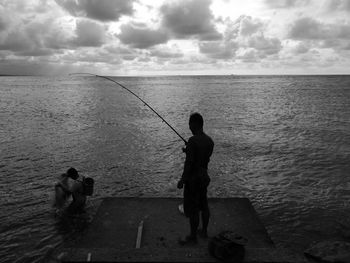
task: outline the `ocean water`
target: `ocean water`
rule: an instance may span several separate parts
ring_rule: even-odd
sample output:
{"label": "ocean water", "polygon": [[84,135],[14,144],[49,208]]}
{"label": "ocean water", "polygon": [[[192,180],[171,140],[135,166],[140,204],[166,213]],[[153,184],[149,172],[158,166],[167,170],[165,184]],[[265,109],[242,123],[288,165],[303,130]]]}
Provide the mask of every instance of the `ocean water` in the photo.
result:
{"label": "ocean water", "polygon": [[[169,76],[164,77],[114,77],[118,81],[140,96],[165,118],[183,137],[189,138],[188,119],[191,112],[198,111],[204,116],[204,131],[214,139],[215,147],[209,166],[209,173],[212,179],[208,194],[212,197],[249,197],[277,247],[284,247],[301,252],[313,242],[324,240],[350,240],[350,76]],[[61,77],[0,77],[0,216],[0,262],[24,262],[43,261],[65,240],[86,227],[72,221],[66,222],[56,217],[52,208],[53,186],[58,175],[75,166],[83,175],[93,177],[96,182],[95,193],[88,205],[88,212],[95,211],[94,203],[104,197],[117,196],[141,196],[181,197],[181,191],[175,188],[182,171],[184,158],[182,140],[151,111],[133,96],[115,84],[104,79],[89,76]]]}

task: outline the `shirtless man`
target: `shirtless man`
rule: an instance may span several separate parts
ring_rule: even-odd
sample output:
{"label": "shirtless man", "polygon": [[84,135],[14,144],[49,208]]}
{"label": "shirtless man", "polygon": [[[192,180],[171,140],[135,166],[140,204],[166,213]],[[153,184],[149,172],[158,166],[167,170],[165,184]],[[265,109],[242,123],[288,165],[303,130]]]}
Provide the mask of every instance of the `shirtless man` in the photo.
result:
{"label": "shirtless man", "polygon": [[189,127],[193,135],[189,140],[186,147],[186,157],[183,174],[178,183],[178,188],[180,189],[184,187],[184,213],[189,219],[191,232],[184,240],[180,240],[180,244],[197,243],[197,231],[199,224],[199,212],[201,212],[202,224],[202,230],[201,232],[202,236],[206,237],[210,214],[208,205],[207,194],[207,190],[210,180],[207,171],[209,162],[213,151],[214,145],[213,140],[203,132],[203,117],[198,113],[194,113],[190,115],[189,123]]}
{"label": "shirtless man", "polygon": [[[67,210],[71,213],[77,213],[83,211],[86,201],[86,196],[84,193],[84,189],[83,185],[82,180],[78,180],[80,176],[75,168],[69,168],[66,173],[61,175],[59,181],[55,186],[55,192],[56,196],[55,201],[55,206],[59,209],[63,207],[68,198],[69,198],[71,194],[73,199]],[[69,179],[73,179],[73,182],[69,183]]]}

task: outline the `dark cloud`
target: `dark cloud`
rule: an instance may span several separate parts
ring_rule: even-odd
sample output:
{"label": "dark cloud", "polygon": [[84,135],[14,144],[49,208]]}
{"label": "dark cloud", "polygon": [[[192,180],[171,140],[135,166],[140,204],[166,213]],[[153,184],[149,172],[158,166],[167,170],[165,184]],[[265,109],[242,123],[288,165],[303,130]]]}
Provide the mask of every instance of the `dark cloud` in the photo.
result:
{"label": "dark cloud", "polygon": [[213,15],[210,9],[211,0],[182,0],[182,1],[166,4],[161,7],[160,10],[163,16],[162,21],[163,27],[170,31],[176,38],[181,38],[196,37],[202,40],[217,40],[221,38],[221,34],[217,32],[216,28],[215,28],[213,19]]}
{"label": "dark cloud", "polygon": [[319,46],[322,48],[336,48],[341,46],[341,44],[342,40],[341,42],[339,39],[325,39],[327,40],[320,41]]}
{"label": "dark cloud", "polygon": [[236,23],[239,23],[239,31],[240,35],[244,36],[248,36],[253,34],[257,32],[263,27],[263,23],[262,22],[258,20],[254,20],[252,17],[248,16],[241,16],[237,21]]}
{"label": "dark cloud", "polygon": [[0,32],[5,30],[6,26],[6,22],[4,21],[5,20],[0,17]]}
{"label": "dark cloud", "polygon": [[86,48],[80,49],[82,50],[72,52],[72,51],[67,52],[59,59],[62,61],[72,63],[78,62],[95,63],[116,64],[120,64],[122,61],[120,57],[121,56],[111,56],[111,54],[102,49],[94,50],[93,50]]}
{"label": "dark cloud", "polygon": [[51,4],[51,2],[46,0],[39,0],[31,7],[34,13],[43,13],[50,12],[52,7]]}
{"label": "dark cloud", "polygon": [[[103,74],[103,70],[102,66],[108,65],[104,63],[97,63],[92,59],[89,63],[88,59],[78,64],[75,63],[78,61],[73,59],[76,53],[72,52],[69,55],[70,60],[62,59],[50,62],[47,61],[46,56],[44,59],[30,60],[26,58],[22,58],[16,59],[6,58],[0,61],[0,72],[3,74],[15,75],[19,74],[28,75],[65,75],[72,72],[93,72],[97,74]],[[114,66],[117,62],[113,64],[113,60],[111,65],[114,69]]]}
{"label": "dark cloud", "polygon": [[327,38],[329,34],[330,33],[328,28],[327,28],[323,25],[315,20],[311,18],[305,17],[306,18],[301,18],[295,21],[291,28],[289,32],[289,37],[295,39],[320,39]]}
{"label": "dark cloud", "polygon": [[165,43],[169,40],[169,36],[165,31],[161,29],[157,30],[150,29],[144,26],[140,27],[135,25],[130,24],[126,25],[121,25],[121,32],[118,36],[123,44],[129,45],[134,48],[145,49],[151,47],[158,44]]}
{"label": "dark cloud", "polygon": [[0,72],[3,74],[15,75],[19,74],[28,75],[47,75],[64,74],[69,73],[71,69],[69,65],[59,65],[55,63],[39,62],[28,61],[27,59],[23,59],[13,60],[6,59],[4,60],[0,60]]}
{"label": "dark cloud", "polygon": [[102,45],[105,41],[105,28],[101,25],[92,21],[86,20],[78,20],[76,26],[76,38],[72,40],[72,43],[76,46],[84,46],[97,47]]}
{"label": "dark cloud", "polygon": [[[281,42],[278,38],[264,37],[265,24],[261,20],[253,18],[249,16],[241,16],[234,21],[225,21],[226,27],[221,41],[203,42],[199,42],[199,51],[208,57],[214,59],[230,59],[237,58],[237,50],[241,48],[240,58],[249,62],[258,60],[259,59],[279,53],[282,48]],[[242,50],[244,50],[244,55],[242,55]]]}
{"label": "dark cloud", "polygon": [[261,33],[264,29],[264,24],[261,20],[252,18],[251,16],[242,15],[235,20],[234,21],[227,19],[224,22],[226,29],[224,33],[224,39],[234,39],[240,36],[245,38],[250,36],[256,33]]}
{"label": "dark cloud", "polygon": [[241,52],[235,57],[243,62],[250,63],[254,63],[259,61],[260,59],[258,52],[254,49],[250,48],[251,49],[247,49]]}
{"label": "dark cloud", "polygon": [[115,56],[116,55],[120,57],[121,59],[126,60],[133,60],[139,56],[142,55],[138,50],[118,45],[110,45],[105,47],[105,50]]}
{"label": "dark cloud", "polygon": [[47,48],[35,48],[31,50],[27,50],[21,51],[16,53],[17,56],[33,56],[37,57],[44,56],[49,56],[55,54],[57,54],[57,51]]}
{"label": "dark cloud", "polygon": [[55,50],[66,49],[72,48],[72,42],[74,42],[73,38],[74,40],[73,34],[68,34],[58,28],[53,27],[47,35],[43,38],[43,42],[42,42],[45,47],[50,48]]}
{"label": "dark cloud", "polygon": [[279,39],[275,38],[267,38],[262,34],[260,35],[258,35],[254,36],[248,40],[248,47],[254,48],[255,49],[259,51],[263,51],[266,55],[270,55],[278,53],[282,48],[281,42]]}
{"label": "dark cloud", "polygon": [[215,42],[211,41],[212,42],[203,42],[199,43],[199,48],[200,52],[206,55],[211,58],[216,59],[231,59],[235,54],[236,49],[237,51],[238,45],[238,44],[234,42],[230,42],[228,43],[216,41]]}
{"label": "dark cloud", "polygon": [[16,23],[14,22],[10,23],[3,32],[0,33],[0,50],[8,50],[13,52],[18,56],[47,56],[59,52],[58,49],[67,48],[70,44],[72,35],[66,34],[59,25],[53,18],[47,18],[43,19],[18,19]]}
{"label": "dark cloud", "polygon": [[22,30],[17,30],[19,31],[13,31],[6,34],[5,38],[0,43],[0,50],[4,50],[17,51],[24,51],[32,48],[33,47],[33,43]]}
{"label": "dark cloud", "polygon": [[265,4],[270,8],[291,8],[299,6],[304,6],[309,4],[310,2],[310,0],[265,0]]}
{"label": "dark cloud", "polygon": [[327,11],[331,12],[334,11],[345,11],[350,12],[350,0],[328,0],[326,3],[326,7]]}
{"label": "dark cloud", "polygon": [[305,44],[307,43],[301,42],[297,44],[292,50],[293,53],[296,54],[302,54],[307,53],[310,49],[309,45]]}
{"label": "dark cloud", "polygon": [[315,47],[322,48],[329,48],[339,52],[342,50],[347,50],[349,49],[350,41],[342,39],[324,39],[326,40],[319,41],[315,43],[314,44]]}
{"label": "dark cloud", "polygon": [[55,0],[58,5],[59,5],[69,12],[71,15],[79,17],[86,17],[102,21],[116,21],[123,15],[133,15],[133,0]]}
{"label": "dark cloud", "polygon": [[127,55],[135,53],[136,52],[132,49],[118,45],[107,45],[106,47],[105,45],[105,50],[111,53],[116,54],[125,54]]}
{"label": "dark cloud", "polygon": [[3,10],[0,5],[0,32],[5,30],[6,29],[8,24],[7,19],[8,19],[6,15],[4,10]]}
{"label": "dark cloud", "polygon": [[309,39],[313,40],[332,39],[337,39],[335,38],[344,39],[350,39],[350,24],[327,24],[321,23],[313,19],[308,17],[304,17],[297,20],[292,24],[288,34],[289,37],[293,39]]}
{"label": "dark cloud", "polygon": [[177,58],[183,57],[183,53],[180,51],[176,49],[164,48],[155,48],[157,49],[152,49],[150,52],[150,56],[155,57],[166,59]]}

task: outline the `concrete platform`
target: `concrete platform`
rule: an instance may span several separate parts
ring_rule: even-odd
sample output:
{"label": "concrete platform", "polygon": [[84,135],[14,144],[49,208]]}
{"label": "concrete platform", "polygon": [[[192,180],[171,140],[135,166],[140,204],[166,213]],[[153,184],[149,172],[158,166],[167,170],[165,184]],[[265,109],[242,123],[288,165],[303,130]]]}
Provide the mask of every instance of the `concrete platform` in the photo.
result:
{"label": "concrete platform", "polygon": [[[188,219],[178,211],[178,206],[183,200],[179,198],[106,198],[102,202],[94,219],[87,231],[76,241],[67,242],[62,250],[65,254],[64,259],[68,261],[97,261],[126,262],[134,261],[139,262],[144,261],[172,262],[176,261],[181,262],[213,262],[217,261],[207,252],[208,239],[199,239],[198,245],[190,246],[182,246],[178,245],[178,239],[189,233]],[[293,255],[286,251],[276,250],[273,243],[259,219],[256,212],[248,199],[244,198],[216,198],[208,200],[211,211],[211,218],[208,231],[210,237],[224,230],[231,230],[242,235],[248,239],[245,262],[304,262],[304,258]],[[135,248],[139,224],[144,221],[140,248]]]}

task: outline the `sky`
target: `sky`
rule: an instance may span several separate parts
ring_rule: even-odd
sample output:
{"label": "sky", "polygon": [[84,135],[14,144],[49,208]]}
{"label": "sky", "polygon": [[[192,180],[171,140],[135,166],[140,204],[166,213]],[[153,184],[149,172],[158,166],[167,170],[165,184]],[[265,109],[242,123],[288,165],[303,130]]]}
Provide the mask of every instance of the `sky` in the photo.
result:
{"label": "sky", "polygon": [[61,75],[77,72],[87,72],[104,75],[174,75],[251,74],[350,74],[350,0],[155,0],[0,0],[0,74],[35,75]]}

